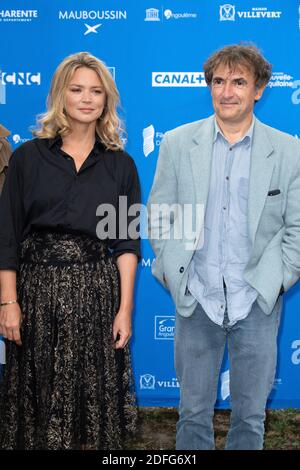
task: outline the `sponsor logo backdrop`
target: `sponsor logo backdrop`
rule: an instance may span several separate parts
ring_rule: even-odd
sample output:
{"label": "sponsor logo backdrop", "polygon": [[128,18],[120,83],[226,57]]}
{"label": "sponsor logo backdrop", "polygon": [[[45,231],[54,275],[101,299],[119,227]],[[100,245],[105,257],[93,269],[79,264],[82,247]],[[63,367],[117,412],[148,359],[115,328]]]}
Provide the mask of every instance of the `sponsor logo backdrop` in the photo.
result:
{"label": "sponsor logo backdrop", "polygon": [[[29,127],[35,123],[35,116],[44,110],[51,77],[57,65],[65,56],[78,51],[89,51],[105,61],[114,76],[122,98],[122,115],[126,123],[128,134],[126,149],[135,159],[141,179],[143,202],[147,201],[156,165],[159,148],[164,132],[179,125],[208,116],[213,112],[209,92],[205,84],[202,65],[208,55],[223,45],[243,41],[251,41],[257,44],[273,65],[273,77],[261,102],[256,105],[256,115],[264,122],[296,136],[300,136],[300,73],[299,64],[300,34],[300,0],[238,0],[233,3],[214,0],[97,0],[53,0],[49,2],[34,0],[2,0],[0,7],[0,28],[2,43],[0,62],[0,121],[12,131],[11,144],[15,148],[31,137]],[[147,240],[143,240],[143,259],[139,267],[135,307],[132,347],[137,393],[140,406],[172,406],[178,404],[179,386],[173,366],[175,311],[169,295],[151,275],[153,253]],[[296,286],[286,295],[279,340],[278,370],[268,407],[300,407],[300,286]],[[228,408],[230,399],[229,364],[225,357],[222,367],[217,407]],[[5,361],[4,343],[0,340],[0,363]]]}

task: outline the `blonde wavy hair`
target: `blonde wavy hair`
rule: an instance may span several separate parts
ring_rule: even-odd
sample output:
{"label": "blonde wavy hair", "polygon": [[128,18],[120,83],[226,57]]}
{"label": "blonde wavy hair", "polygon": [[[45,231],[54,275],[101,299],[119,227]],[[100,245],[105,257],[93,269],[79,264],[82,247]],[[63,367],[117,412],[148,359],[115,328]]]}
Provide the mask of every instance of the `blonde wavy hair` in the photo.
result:
{"label": "blonde wavy hair", "polygon": [[71,126],[65,111],[65,91],[76,70],[81,67],[86,67],[96,72],[102,83],[106,96],[106,103],[101,117],[97,119],[96,128],[96,132],[100,139],[107,149],[116,150],[122,150],[124,146],[121,137],[124,131],[119,117],[117,113],[117,107],[119,104],[119,94],[115,83],[109,71],[104,63],[100,60],[87,52],[79,52],[66,57],[57,68],[53,77],[47,101],[47,111],[43,114],[39,115],[37,121],[37,127],[33,132],[34,135],[41,138],[53,138],[58,134],[63,137],[71,133]]}

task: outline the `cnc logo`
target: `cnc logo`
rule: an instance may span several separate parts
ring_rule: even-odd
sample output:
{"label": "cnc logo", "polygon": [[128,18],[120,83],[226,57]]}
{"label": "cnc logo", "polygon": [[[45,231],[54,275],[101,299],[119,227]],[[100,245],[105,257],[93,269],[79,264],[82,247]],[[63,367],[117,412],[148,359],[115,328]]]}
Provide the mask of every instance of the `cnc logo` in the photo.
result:
{"label": "cnc logo", "polygon": [[36,73],[30,72],[2,72],[0,75],[0,83],[3,85],[27,86],[35,85],[38,86],[41,84],[41,74],[40,72]]}

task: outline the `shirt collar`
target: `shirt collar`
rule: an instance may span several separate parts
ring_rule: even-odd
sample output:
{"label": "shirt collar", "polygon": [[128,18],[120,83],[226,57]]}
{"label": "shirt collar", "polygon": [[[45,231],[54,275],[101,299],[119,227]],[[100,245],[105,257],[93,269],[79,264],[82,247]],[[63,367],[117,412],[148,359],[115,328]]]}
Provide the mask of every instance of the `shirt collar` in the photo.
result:
{"label": "shirt collar", "polygon": [[51,149],[55,146],[61,146],[62,142],[62,139],[60,135],[58,133],[54,138],[50,138],[48,141],[48,145],[49,149]]}
{"label": "shirt collar", "polygon": [[[58,133],[54,138],[50,138],[48,141],[48,147],[49,149],[53,149],[54,147],[59,148],[62,146],[62,139],[60,135]],[[93,149],[93,153],[98,154],[104,151],[105,150],[105,146],[104,145],[101,141],[100,137],[96,134],[95,139],[95,144]]]}
{"label": "shirt collar", "polygon": [[[239,143],[244,142],[250,145],[252,140],[255,121],[256,119],[254,115],[250,126],[244,136],[238,141],[233,144],[234,145],[238,144]],[[222,138],[227,142],[228,142],[226,138],[218,125],[216,118],[214,118],[214,138],[213,142],[215,143],[217,139],[218,138]]]}

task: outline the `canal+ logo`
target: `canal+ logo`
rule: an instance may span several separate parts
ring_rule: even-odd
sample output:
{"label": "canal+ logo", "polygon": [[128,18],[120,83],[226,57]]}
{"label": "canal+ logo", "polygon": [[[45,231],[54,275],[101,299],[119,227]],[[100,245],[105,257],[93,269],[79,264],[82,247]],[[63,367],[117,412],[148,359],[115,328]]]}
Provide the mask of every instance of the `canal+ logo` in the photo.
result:
{"label": "canal+ logo", "polygon": [[205,81],[204,74],[203,72],[185,72],[179,71],[181,72],[152,72],[152,87],[206,87],[207,85]]}

